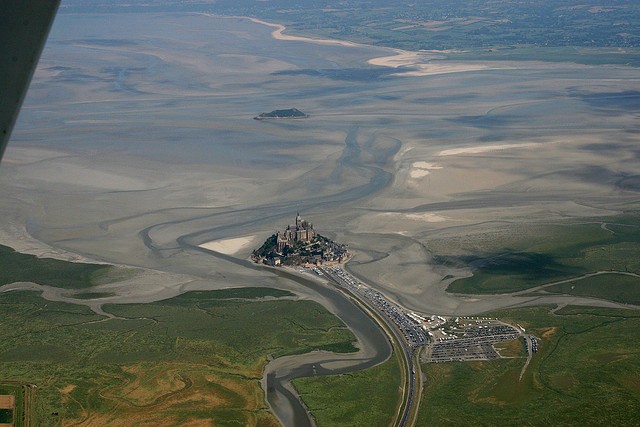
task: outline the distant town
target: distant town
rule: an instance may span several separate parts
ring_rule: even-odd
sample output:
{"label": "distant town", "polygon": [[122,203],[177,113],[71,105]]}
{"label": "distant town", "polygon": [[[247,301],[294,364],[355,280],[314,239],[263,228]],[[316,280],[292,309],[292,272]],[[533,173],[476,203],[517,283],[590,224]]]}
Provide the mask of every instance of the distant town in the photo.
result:
{"label": "distant town", "polygon": [[252,260],[257,263],[262,263],[273,266],[285,265],[292,266],[331,265],[345,262],[350,256],[346,245],[335,242],[317,233],[312,224],[304,219],[297,213],[294,224],[287,225],[283,231],[278,231],[267,239],[260,248],[253,251]]}

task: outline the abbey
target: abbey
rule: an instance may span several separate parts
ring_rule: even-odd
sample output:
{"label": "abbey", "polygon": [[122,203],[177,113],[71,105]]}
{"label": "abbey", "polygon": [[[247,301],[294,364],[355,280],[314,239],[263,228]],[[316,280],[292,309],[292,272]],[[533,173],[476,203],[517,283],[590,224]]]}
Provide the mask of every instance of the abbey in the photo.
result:
{"label": "abbey", "polygon": [[253,251],[252,258],[257,263],[261,262],[270,265],[300,265],[304,266],[342,263],[349,259],[350,255],[346,245],[337,243],[317,233],[312,224],[301,217],[298,211],[294,224],[287,225],[283,231],[278,231],[267,239],[261,247]]}
{"label": "abbey", "polygon": [[312,224],[305,220],[303,220],[298,211],[294,225],[288,225],[286,229],[277,233],[276,250],[278,253],[282,253],[287,248],[292,248],[297,243],[309,243],[313,241],[317,235],[316,231],[314,229]]}

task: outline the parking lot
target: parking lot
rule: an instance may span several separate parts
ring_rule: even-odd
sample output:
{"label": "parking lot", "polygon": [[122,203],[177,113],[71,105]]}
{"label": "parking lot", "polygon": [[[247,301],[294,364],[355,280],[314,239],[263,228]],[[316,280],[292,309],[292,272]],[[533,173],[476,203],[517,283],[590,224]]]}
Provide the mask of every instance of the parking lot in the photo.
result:
{"label": "parking lot", "polygon": [[332,278],[338,283],[369,302],[374,307],[393,322],[401,332],[411,348],[415,348],[425,345],[428,341],[427,334],[420,318],[405,311],[391,302],[381,293],[363,284],[350,274],[339,267],[323,267],[313,269],[315,274],[323,274]]}
{"label": "parking lot", "polygon": [[[499,359],[501,355],[494,349],[494,344],[515,339],[523,335],[523,331],[498,319],[482,317],[461,317],[451,318],[435,315],[429,317],[405,310],[389,300],[380,292],[362,283],[339,266],[311,267],[312,274],[326,277],[364,300],[392,322],[405,338],[410,349],[425,347],[421,359],[426,362],[442,362]],[[527,349],[537,345],[536,341],[527,342]]]}
{"label": "parking lot", "polygon": [[427,362],[444,362],[455,361],[488,360],[496,359],[501,357],[495,349],[493,345],[498,343],[515,339],[521,336],[521,331],[514,327],[500,322],[496,319],[480,318],[458,318],[443,325],[443,329],[448,329],[448,333],[443,331],[439,338],[434,339],[432,343],[428,345],[423,354],[423,360]]}

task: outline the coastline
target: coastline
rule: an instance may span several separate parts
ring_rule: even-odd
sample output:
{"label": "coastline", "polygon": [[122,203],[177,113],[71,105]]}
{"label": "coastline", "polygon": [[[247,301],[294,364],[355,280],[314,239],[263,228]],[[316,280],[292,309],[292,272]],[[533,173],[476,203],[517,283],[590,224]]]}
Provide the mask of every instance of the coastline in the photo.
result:
{"label": "coastline", "polygon": [[245,16],[239,16],[235,18],[247,19],[255,23],[275,28],[271,33],[273,39],[287,41],[299,41],[324,45],[333,45],[351,47],[371,47],[373,46],[353,42],[331,39],[319,39],[300,36],[287,35],[283,33],[286,31],[286,27],[282,24],[272,23],[256,18]]}
{"label": "coastline", "polygon": [[503,66],[486,62],[479,63],[459,62],[451,62],[436,64],[429,62],[434,59],[433,55],[442,55],[450,51],[409,51],[396,48],[375,46],[354,42],[335,39],[323,39],[283,34],[287,29],[285,25],[265,21],[257,18],[246,16],[223,16],[221,17],[246,19],[252,22],[274,28],[271,33],[272,39],[283,41],[296,41],[316,44],[387,50],[394,54],[390,55],[377,57],[367,60],[367,64],[382,67],[398,69],[398,73],[393,73],[392,76],[405,77],[415,77],[474,71],[506,69],[512,69],[515,67]]}

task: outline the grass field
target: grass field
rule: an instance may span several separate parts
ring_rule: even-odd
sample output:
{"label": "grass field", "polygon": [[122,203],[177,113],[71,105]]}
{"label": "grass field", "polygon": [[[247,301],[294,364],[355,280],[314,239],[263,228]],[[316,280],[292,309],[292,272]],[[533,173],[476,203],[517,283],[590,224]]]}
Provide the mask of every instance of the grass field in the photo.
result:
{"label": "grass field", "polygon": [[554,293],[584,296],[600,298],[629,304],[640,305],[640,278],[631,276],[616,274],[607,274],[605,275],[595,276],[572,282],[565,283],[544,288],[544,291]]}
{"label": "grass field", "polygon": [[0,294],[0,312],[3,318],[0,333],[0,376],[2,380],[34,383],[38,386],[33,417],[39,425],[58,425],[76,423],[85,426],[120,425],[202,425],[212,420],[218,426],[245,425],[275,426],[279,423],[267,409],[259,382],[268,355],[278,356],[329,347],[352,351],[354,337],[338,319],[314,302],[277,299],[291,294],[282,291],[259,289],[190,292],[175,298],[150,304],[115,305],[105,306],[105,310],[123,318],[106,321],[82,306],[44,300],[35,292],[13,292]]}
{"label": "grass field", "polygon": [[427,378],[418,422],[418,426],[501,425],[636,425],[640,415],[640,315],[637,311],[572,307],[568,307],[551,314],[549,306],[509,310],[488,314],[523,326],[541,340],[539,351],[534,356],[521,381],[518,380],[525,359],[505,359],[483,362],[427,364],[422,366]]}
{"label": "grass field", "polygon": [[33,282],[43,285],[72,289],[80,289],[89,287],[109,279],[113,275],[119,276],[123,274],[118,268],[106,265],[77,263],[70,262],[48,258],[39,258],[33,255],[18,253],[9,247],[0,245],[0,285],[23,281],[28,282]]}
{"label": "grass field", "polygon": [[502,357],[508,358],[527,357],[523,342],[520,338],[515,338],[517,339],[501,342],[494,344],[494,347]]}
{"label": "grass field", "polygon": [[[598,271],[616,271],[640,273],[640,219],[636,214],[609,218],[603,227],[601,218],[598,222],[522,226],[507,226],[499,232],[487,232],[479,231],[457,239],[434,239],[429,246],[434,253],[438,262],[445,264],[471,267],[474,276],[454,281],[448,288],[449,292],[478,294],[515,292],[541,285]],[[610,282],[603,277],[589,278],[588,291],[586,283],[579,287],[588,295],[604,297],[611,292]],[[636,280],[628,277],[617,281],[622,283],[624,297],[640,294],[640,279]]]}
{"label": "grass field", "polygon": [[393,357],[384,363],[364,371],[342,375],[302,378],[294,381],[294,385],[319,426],[360,426],[364,427],[389,425],[395,412],[400,390],[400,370],[397,358]]}

